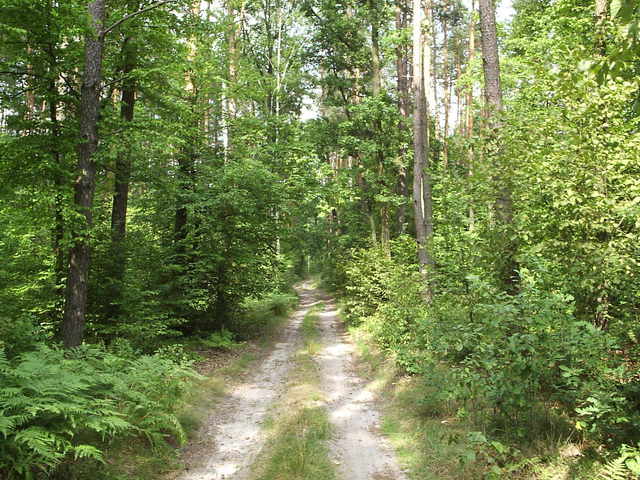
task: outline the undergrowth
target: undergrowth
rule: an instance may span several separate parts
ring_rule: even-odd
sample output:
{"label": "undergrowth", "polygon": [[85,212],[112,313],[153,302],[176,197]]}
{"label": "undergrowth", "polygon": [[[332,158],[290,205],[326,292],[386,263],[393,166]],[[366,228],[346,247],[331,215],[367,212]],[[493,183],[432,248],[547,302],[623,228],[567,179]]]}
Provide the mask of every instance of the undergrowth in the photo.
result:
{"label": "undergrowth", "polygon": [[547,410],[533,409],[529,419],[532,430],[525,438],[502,423],[500,431],[496,430],[497,419],[493,410],[478,405],[466,405],[447,393],[452,372],[444,365],[440,365],[426,375],[408,375],[399,365],[393,355],[380,349],[372,335],[364,326],[350,328],[350,333],[357,346],[359,370],[369,378],[374,388],[382,393],[384,399],[383,432],[390,440],[401,463],[408,469],[411,480],[537,479],[542,480],[575,479],[592,480],[637,479],[638,449],[625,447],[621,455],[604,464],[600,455],[590,451],[582,452],[563,418]]}
{"label": "undergrowth", "polygon": [[[143,355],[132,343],[121,340],[108,347],[86,345],[68,352],[38,343],[30,343],[28,351],[19,352],[13,347],[9,358],[0,348],[0,433],[4,437],[0,443],[0,478],[8,480],[34,480],[44,478],[66,480],[147,480],[179,466],[176,447],[184,445],[190,433],[196,431],[212,405],[225,391],[231,378],[248,369],[257,356],[250,350],[237,352],[226,368],[200,376],[193,368],[202,358],[203,349],[219,351],[240,348],[239,334],[224,330],[204,338],[189,338],[159,347],[155,354]],[[274,294],[246,303],[244,315],[256,324],[253,333],[266,343],[273,337],[296,301],[295,296]]]}

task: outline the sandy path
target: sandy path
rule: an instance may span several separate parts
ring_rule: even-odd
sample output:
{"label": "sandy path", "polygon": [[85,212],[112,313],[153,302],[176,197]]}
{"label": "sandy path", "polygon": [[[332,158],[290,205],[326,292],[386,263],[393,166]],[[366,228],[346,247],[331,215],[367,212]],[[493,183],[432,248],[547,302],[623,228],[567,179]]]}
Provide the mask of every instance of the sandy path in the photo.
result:
{"label": "sandy path", "polygon": [[316,300],[316,292],[310,289],[307,284],[303,284],[298,291],[300,295],[300,307],[292,316],[280,342],[276,344],[273,351],[259,366],[256,372],[245,382],[238,386],[216,407],[199,433],[197,441],[191,445],[187,454],[187,463],[192,465],[177,479],[182,480],[214,480],[229,479],[240,480],[246,478],[249,472],[249,468],[264,445],[265,438],[262,432],[262,424],[270,408],[283,392],[296,349],[300,344],[300,326],[305,315]]}
{"label": "sandy path", "polygon": [[332,454],[342,478],[346,480],[405,480],[406,476],[401,470],[391,448],[378,431],[380,415],[376,406],[376,399],[374,393],[368,389],[366,383],[353,371],[353,347],[342,330],[335,305],[327,300],[325,309],[320,315],[319,327],[322,334],[323,348],[316,357],[321,369],[322,388],[326,396],[329,417],[334,429],[334,437],[331,443]]}

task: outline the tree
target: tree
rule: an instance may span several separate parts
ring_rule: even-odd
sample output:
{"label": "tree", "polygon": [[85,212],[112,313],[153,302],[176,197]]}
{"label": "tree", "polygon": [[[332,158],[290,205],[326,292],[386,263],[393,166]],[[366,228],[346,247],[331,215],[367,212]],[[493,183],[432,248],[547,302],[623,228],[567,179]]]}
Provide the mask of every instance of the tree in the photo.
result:
{"label": "tree", "polygon": [[105,0],[92,0],[87,7],[92,22],[91,27],[85,38],[84,71],[82,79],[79,113],[79,126],[80,140],[77,146],[78,158],[74,201],[77,211],[79,225],[74,226],[73,243],[69,256],[69,267],[63,325],[62,330],[64,345],[68,348],[79,346],[82,342],[85,325],[89,268],[90,264],[90,232],[93,222],[93,198],[95,190],[96,172],[96,162],[95,155],[98,149],[98,119],[99,115],[104,43]]}
{"label": "tree", "polygon": [[[500,75],[500,67],[495,12],[491,0],[479,0],[482,54],[483,56],[484,88],[490,138],[488,141],[493,149],[492,153],[495,158],[500,155],[499,139],[500,127],[500,117],[503,107],[502,91]],[[496,217],[505,231],[503,231],[502,259],[499,274],[508,290],[512,291],[517,281],[517,266],[515,260],[515,246],[511,240],[508,231],[513,222],[513,205],[511,189],[505,176],[497,173],[493,180],[496,184],[497,192],[497,198],[495,202]]]}
{"label": "tree", "polygon": [[[122,149],[118,154],[116,159],[111,221],[111,244],[112,268],[108,280],[111,284],[111,292],[107,297],[108,315],[114,319],[120,316],[120,305],[122,301],[122,286],[124,279],[127,258],[125,240],[132,162],[130,149]],[[124,125],[131,124],[134,119],[136,96],[136,82],[133,76],[137,61],[137,50],[136,39],[130,34],[126,34],[123,40],[121,49],[122,63],[121,72],[123,76],[120,111],[120,116]],[[138,10],[138,2],[130,2],[132,12]]]}
{"label": "tree", "polygon": [[[398,130],[402,133],[408,130],[410,114],[409,110],[410,106],[409,91],[409,74],[408,51],[404,38],[405,31],[407,28],[407,23],[408,9],[406,0],[396,0],[396,30],[401,33],[401,37],[396,48],[396,66],[398,109],[400,116],[398,124]],[[400,153],[401,163],[398,172],[398,193],[404,200],[408,195],[407,174],[405,165],[407,157],[407,151],[402,140]],[[403,201],[398,208],[397,213],[397,229],[400,234],[405,233],[406,227],[406,206]]]}
{"label": "tree", "polygon": [[[433,234],[431,186],[431,179],[428,170],[428,154],[430,147],[428,126],[429,126],[425,86],[425,80],[431,77],[426,75],[424,66],[430,57],[430,46],[423,33],[425,14],[420,0],[413,0],[413,80],[412,84],[414,105],[413,113],[414,161],[413,197],[416,237],[418,248],[418,258],[421,272],[427,277],[427,270],[433,263],[429,251],[429,241]],[[428,33],[431,24],[426,24]],[[430,12],[429,7],[426,12]]]}

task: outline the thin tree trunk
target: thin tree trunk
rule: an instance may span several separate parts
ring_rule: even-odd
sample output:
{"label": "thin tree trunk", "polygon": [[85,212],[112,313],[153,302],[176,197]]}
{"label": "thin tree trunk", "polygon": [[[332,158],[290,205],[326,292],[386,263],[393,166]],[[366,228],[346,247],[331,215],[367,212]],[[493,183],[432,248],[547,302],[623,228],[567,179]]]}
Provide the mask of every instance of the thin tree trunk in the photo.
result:
{"label": "thin tree trunk", "polygon": [[49,115],[51,123],[52,145],[52,155],[56,170],[54,178],[54,185],[55,191],[53,245],[54,257],[55,257],[54,266],[55,292],[57,297],[61,299],[60,303],[56,302],[56,311],[59,315],[59,308],[64,298],[65,254],[63,246],[64,236],[64,218],[63,214],[64,204],[63,183],[64,177],[63,173],[62,156],[58,148],[60,133],[60,127],[58,115],[58,96],[55,80],[51,80],[49,87]]}
{"label": "thin tree trunk", "polygon": [[608,14],[609,0],[596,0],[595,7],[596,47],[597,53],[601,56],[606,56],[606,25]]}
{"label": "thin tree trunk", "polygon": [[443,69],[442,73],[443,77],[443,89],[444,97],[443,101],[444,113],[444,120],[441,140],[443,147],[443,165],[445,169],[448,167],[448,143],[449,127],[450,101],[450,85],[449,32],[449,27],[446,15],[445,15],[442,23],[443,35],[443,49],[442,53],[443,57]]}
{"label": "thin tree trunk", "polygon": [[95,154],[98,148],[98,126],[104,42],[103,25],[105,14],[105,0],[94,0],[87,6],[94,31],[88,34],[85,43],[85,63],[82,81],[79,114],[80,140],[77,147],[78,157],[74,201],[76,208],[81,216],[80,225],[74,230],[73,243],[69,257],[69,269],[64,316],[62,328],[63,341],[66,348],[76,347],[82,343],[84,334],[88,287],[88,278],[90,263],[90,246],[89,237],[93,221],[92,212],[96,172]]}
{"label": "thin tree trunk", "polygon": [[[607,54],[607,48],[606,29],[608,17],[609,4],[608,0],[596,0],[595,7],[596,51],[596,55],[603,59]],[[605,276],[597,288],[598,294],[596,295],[595,318],[594,320],[597,327],[603,330],[607,328],[611,315],[610,310],[611,302],[609,293],[610,287],[608,279]],[[604,130],[607,122],[607,114],[605,110],[601,115],[601,119]],[[605,242],[609,241],[608,235],[606,235]]]}
{"label": "thin tree trunk", "polygon": [[414,166],[413,197],[418,257],[420,270],[426,277],[428,266],[432,263],[428,250],[428,242],[432,228],[432,221],[429,215],[430,211],[430,179],[426,170],[429,147],[428,124],[428,113],[425,93],[424,68],[424,62],[430,60],[428,42],[423,45],[423,37],[422,32],[424,13],[420,0],[413,0],[413,85],[414,107],[413,129],[414,141]]}
{"label": "thin tree trunk", "polygon": [[425,14],[428,18],[428,23],[429,29],[426,34],[425,39],[431,38],[431,45],[429,49],[430,53],[424,60],[424,71],[425,93],[427,100],[428,109],[433,119],[434,131],[436,140],[440,140],[440,114],[438,92],[437,37],[437,32],[434,20],[433,8],[433,4],[431,1],[425,9]]}
{"label": "thin tree trunk", "polygon": [[[195,189],[196,139],[191,128],[187,128],[187,138],[184,147],[178,156],[178,174],[180,189],[177,201],[174,226],[174,238],[176,258],[178,263],[187,264],[187,256],[186,241],[188,234],[188,207],[192,200],[191,195]],[[188,114],[188,121],[199,125],[198,111],[198,93],[195,83],[195,79],[192,71],[188,70],[185,76],[186,89],[191,105]],[[195,38],[190,38],[189,43],[189,63],[195,59],[198,48]],[[198,0],[192,5],[192,14],[200,16],[200,1]]]}
{"label": "thin tree trunk", "polygon": [[[108,300],[108,313],[111,318],[117,318],[121,312],[122,288],[126,266],[126,256],[125,245],[127,214],[132,161],[131,160],[131,153],[128,149],[119,153],[116,160],[114,193],[112,207],[111,230],[111,258],[112,266],[110,274],[111,289]],[[135,80],[130,77],[135,67],[136,59],[136,48],[131,37],[126,37],[122,46],[123,63],[122,73],[125,77],[122,88],[120,111],[121,120],[125,123],[133,123],[136,97],[136,87]]]}
{"label": "thin tree trunk", "polygon": [[[468,176],[472,178],[474,171],[474,166],[475,158],[473,146],[471,144],[471,140],[473,136],[474,121],[473,102],[473,84],[468,86],[466,105],[466,134],[469,144],[467,155],[468,167]],[[475,0],[472,0],[471,11],[471,17],[469,23],[469,52],[468,65],[467,69],[470,69],[475,59],[476,49],[475,37],[476,33]],[[475,226],[475,212],[472,198],[469,208],[469,230],[474,230]]]}
{"label": "thin tree trunk", "polygon": [[[398,97],[398,105],[400,116],[398,127],[400,132],[405,132],[409,122],[409,106],[407,50],[404,45],[398,45],[396,53],[397,83]],[[403,144],[400,153],[402,160],[398,173],[398,194],[404,198],[408,198],[407,173],[404,165],[407,157],[407,150]],[[396,0],[396,29],[400,31],[405,29],[407,25],[406,20],[406,0]],[[406,207],[404,203],[399,206],[397,213],[398,232],[403,235],[406,230]]]}
{"label": "thin tree trunk", "polygon": [[225,128],[224,138],[225,148],[225,157],[228,161],[233,151],[233,129],[237,115],[237,105],[235,97],[235,93],[232,86],[236,85],[238,76],[239,64],[238,27],[237,11],[235,7],[235,0],[227,0],[227,13],[229,21],[229,25],[227,34],[228,62],[228,78],[226,84],[225,92],[226,97],[224,102],[226,106],[226,117],[224,122]]}
{"label": "thin tree trunk", "polygon": [[462,94],[461,88],[459,87],[458,83],[462,74],[462,56],[461,48],[460,44],[456,50],[456,77],[455,98],[457,109],[456,114],[457,116],[456,121],[456,125],[453,132],[458,132],[459,134],[464,135],[464,131],[463,114],[464,110],[463,105],[464,100]]}
{"label": "thin tree trunk", "polygon": [[[379,41],[379,24],[378,13],[376,7],[375,0],[369,0],[369,4],[371,19],[371,46],[372,64],[372,93],[374,97],[379,97],[382,92],[382,86],[381,63]],[[390,234],[390,229],[388,209],[388,203],[384,202],[381,206],[380,225],[381,233],[380,238],[382,246],[387,249],[389,248]],[[378,146],[376,154],[379,170],[379,174],[381,179],[380,183],[384,183],[384,158],[382,149]],[[376,119],[375,124],[376,135],[382,135],[382,124]],[[370,208],[370,219],[372,228],[375,228],[374,208]]]}

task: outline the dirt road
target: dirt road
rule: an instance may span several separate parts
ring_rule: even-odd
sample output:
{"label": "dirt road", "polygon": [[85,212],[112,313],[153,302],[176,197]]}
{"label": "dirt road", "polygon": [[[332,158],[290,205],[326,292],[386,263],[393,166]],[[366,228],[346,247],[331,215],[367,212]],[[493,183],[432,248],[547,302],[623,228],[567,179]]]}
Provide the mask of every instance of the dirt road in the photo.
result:
{"label": "dirt road", "polygon": [[314,305],[324,302],[325,308],[320,314],[319,328],[322,335],[322,349],[316,357],[320,370],[327,411],[334,430],[330,448],[341,480],[405,480],[390,448],[378,432],[379,415],[373,395],[352,368],[353,349],[342,329],[334,303],[308,282],[298,286],[300,306],[292,316],[280,342],[247,381],[237,386],[212,412],[194,443],[186,451],[187,468],[178,480],[249,480],[251,473],[251,466],[264,446],[266,440],[261,426],[271,408],[276,405],[284,391],[295,354],[301,343],[300,329],[303,318]]}

